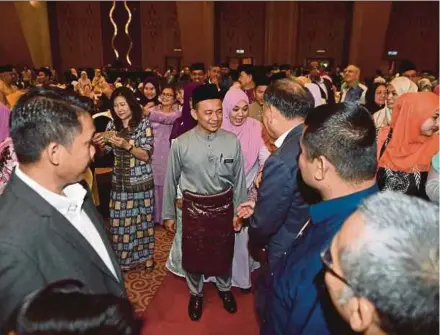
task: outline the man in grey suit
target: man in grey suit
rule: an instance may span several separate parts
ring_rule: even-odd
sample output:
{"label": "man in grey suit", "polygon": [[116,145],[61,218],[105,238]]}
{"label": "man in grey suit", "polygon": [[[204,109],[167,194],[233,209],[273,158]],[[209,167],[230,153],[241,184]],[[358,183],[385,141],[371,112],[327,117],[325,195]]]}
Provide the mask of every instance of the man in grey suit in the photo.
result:
{"label": "man in grey suit", "polygon": [[92,141],[95,130],[91,116],[77,97],[55,88],[35,88],[26,93],[18,102],[11,113],[10,122],[10,132],[19,163],[12,176],[0,200],[0,327],[4,329],[25,296],[57,280],[69,278],[83,282],[88,293],[106,293],[126,297],[122,273],[105,231],[104,222],[92,203],[90,194],[79,183],[83,178],[85,172],[95,153]]}

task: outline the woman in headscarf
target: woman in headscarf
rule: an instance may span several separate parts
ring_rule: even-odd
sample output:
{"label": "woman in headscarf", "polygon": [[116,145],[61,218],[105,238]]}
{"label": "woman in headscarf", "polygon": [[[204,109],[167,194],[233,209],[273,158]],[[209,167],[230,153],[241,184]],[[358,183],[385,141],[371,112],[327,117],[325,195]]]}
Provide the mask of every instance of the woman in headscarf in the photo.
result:
{"label": "woman in headscarf", "polygon": [[[248,116],[249,110],[249,98],[243,90],[233,87],[228,90],[223,101],[223,120],[222,129],[226,130],[235,134],[239,139],[244,159],[244,166],[246,178],[246,185],[248,190],[251,188],[260,168],[265,163],[259,161],[260,151],[268,152],[263,137],[263,125],[257,120]],[[232,285],[247,291],[251,288],[251,272],[260,266],[259,264],[250,257],[248,246],[249,238],[247,226],[240,231],[242,232],[236,234],[232,270]],[[214,281],[214,278],[209,279]]]}
{"label": "woman in headscarf", "polygon": [[10,111],[7,106],[3,104],[0,101],[0,143],[8,137],[9,137],[9,121]]}
{"label": "woman in headscarf", "polygon": [[378,139],[378,167],[377,180],[380,190],[391,190],[427,199],[425,188],[428,172],[431,167],[431,161],[433,157],[439,150],[438,120],[439,112],[439,97],[430,92],[422,92],[418,93],[408,93],[401,96],[395,103],[390,127],[380,128]]}
{"label": "woman in headscarf", "polygon": [[418,81],[418,87],[420,92],[432,92],[433,90],[432,84],[429,78],[423,78]]}
{"label": "woman in headscarf", "polygon": [[263,128],[262,123],[255,119],[248,117],[249,107],[249,100],[247,96],[242,90],[235,88],[231,88],[226,94],[223,103],[223,119],[222,128],[235,134],[239,139],[244,158],[245,165],[246,183],[248,189],[252,184],[258,172],[259,167],[259,163],[258,159],[260,150],[266,148],[263,137]]}
{"label": "woman in headscarf", "polygon": [[387,87],[387,94],[386,103],[385,107],[374,114],[373,117],[376,127],[376,128],[380,128],[389,126],[391,122],[392,113],[393,111],[394,103],[397,98],[405,93],[412,92],[417,92],[418,88],[416,84],[406,77],[401,77],[393,79]]}
{"label": "woman in headscarf", "polygon": [[139,104],[143,107],[144,111],[145,111],[157,105],[158,103],[158,96],[160,93],[160,88],[159,83],[156,77],[147,77],[144,82],[143,88],[142,92],[136,92],[136,98]]}
{"label": "woman in headscarf", "polygon": [[368,89],[366,95],[366,104],[365,106],[372,115],[374,114],[383,108],[384,108],[386,100],[387,94],[387,85],[384,83],[373,83]]}
{"label": "woman in headscarf", "polygon": [[82,71],[80,77],[76,86],[76,90],[82,95],[83,95],[88,92],[90,93],[92,85],[91,82],[91,80],[89,79],[86,71]]}

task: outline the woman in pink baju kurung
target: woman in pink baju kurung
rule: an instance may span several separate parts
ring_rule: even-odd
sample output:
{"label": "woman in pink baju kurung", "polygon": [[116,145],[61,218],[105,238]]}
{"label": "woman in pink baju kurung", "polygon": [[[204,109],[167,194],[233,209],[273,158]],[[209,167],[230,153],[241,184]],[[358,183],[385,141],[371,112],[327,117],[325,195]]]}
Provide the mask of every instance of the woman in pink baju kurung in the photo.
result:
{"label": "woman in pink baju kurung", "polygon": [[149,118],[152,126],[154,139],[154,149],[152,157],[152,163],[154,183],[155,186],[154,191],[155,204],[154,213],[154,222],[162,224],[162,216],[161,218],[162,208],[163,190],[165,175],[170,147],[170,143],[169,139],[173,125],[176,119],[180,117],[181,113],[175,103],[175,92],[173,88],[166,85],[162,90],[160,97],[160,104],[148,110],[149,114]]}

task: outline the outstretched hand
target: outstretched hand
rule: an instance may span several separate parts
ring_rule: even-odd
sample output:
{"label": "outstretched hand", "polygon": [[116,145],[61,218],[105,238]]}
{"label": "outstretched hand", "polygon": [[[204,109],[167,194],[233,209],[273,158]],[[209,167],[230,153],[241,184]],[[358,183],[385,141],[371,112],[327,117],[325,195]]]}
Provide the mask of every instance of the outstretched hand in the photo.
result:
{"label": "outstretched hand", "polygon": [[176,221],[174,220],[164,220],[163,224],[165,229],[169,232],[171,233],[175,233],[176,231]]}
{"label": "outstretched hand", "polygon": [[237,213],[238,217],[242,219],[246,219],[253,215],[255,208],[255,201],[251,200],[248,201],[243,203],[239,205],[237,209]]}
{"label": "outstretched hand", "polygon": [[239,232],[241,230],[242,226],[242,219],[236,216],[234,216],[233,221],[233,223],[234,231]]}

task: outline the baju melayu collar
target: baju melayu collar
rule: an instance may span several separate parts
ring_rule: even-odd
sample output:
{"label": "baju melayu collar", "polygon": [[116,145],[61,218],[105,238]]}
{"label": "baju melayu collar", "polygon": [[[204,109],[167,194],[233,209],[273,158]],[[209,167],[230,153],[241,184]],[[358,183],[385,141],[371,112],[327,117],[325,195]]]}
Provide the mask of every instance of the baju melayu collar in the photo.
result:
{"label": "baju melayu collar", "polygon": [[367,189],[342,197],[322,202],[310,207],[311,221],[303,235],[293,242],[292,247],[280,261],[270,277],[268,296],[261,334],[266,335],[284,334],[295,335],[300,334],[304,335],[313,334],[325,335],[336,334],[353,334],[350,328],[339,316],[332,304],[324,283],[324,268],[320,256],[321,251],[329,244],[344,222],[358,207],[365,198],[377,192],[379,188],[375,185]]}
{"label": "baju melayu collar", "polygon": [[216,139],[218,132],[212,133],[208,134],[204,132],[197,126],[194,129],[196,137],[201,140],[204,141],[212,141]]}

